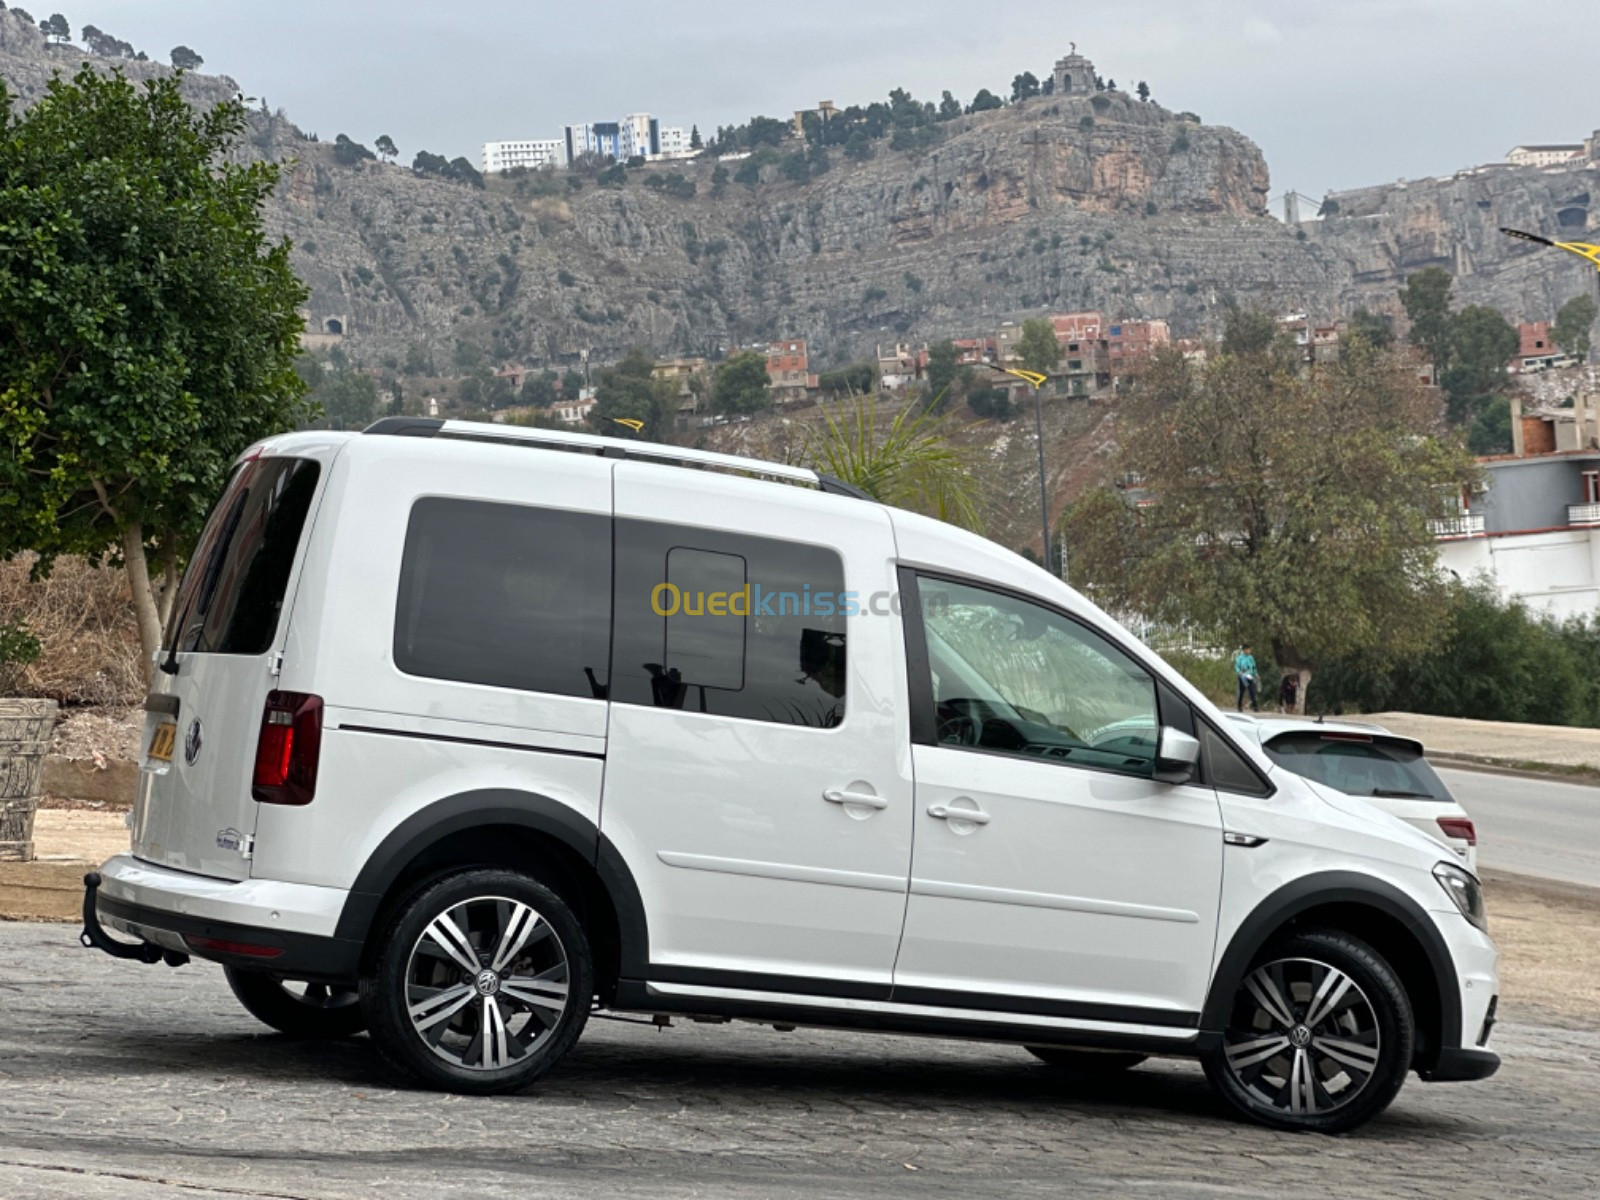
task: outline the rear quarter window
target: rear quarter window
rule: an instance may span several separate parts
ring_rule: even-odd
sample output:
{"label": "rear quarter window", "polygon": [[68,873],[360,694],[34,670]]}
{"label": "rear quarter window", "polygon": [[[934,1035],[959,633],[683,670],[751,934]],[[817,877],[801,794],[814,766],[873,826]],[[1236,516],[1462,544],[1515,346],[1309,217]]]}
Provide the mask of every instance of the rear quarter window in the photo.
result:
{"label": "rear quarter window", "polygon": [[256,656],[267,652],[274,642],[292,568],[317,489],[322,467],[315,460],[290,458],[258,458],[237,467],[204,530],[175,602],[167,643],[184,652]]}
{"label": "rear quarter window", "polygon": [[608,684],[611,595],[611,521],[609,516],[517,505],[446,498],[422,498],[413,506],[403,556],[393,642],[394,665],[409,675],[575,697],[606,698]]}

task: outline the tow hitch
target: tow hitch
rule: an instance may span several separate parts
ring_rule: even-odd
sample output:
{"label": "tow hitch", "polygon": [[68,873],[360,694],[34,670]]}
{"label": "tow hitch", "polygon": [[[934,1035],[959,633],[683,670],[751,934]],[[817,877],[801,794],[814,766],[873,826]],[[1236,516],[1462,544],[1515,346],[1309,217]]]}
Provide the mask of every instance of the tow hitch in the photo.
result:
{"label": "tow hitch", "polygon": [[116,958],[136,961],[148,964],[163,962],[172,967],[182,966],[191,960],[187,954],[165,949],[147,941],[125,943],[112,938],[99,923],[96,908],[97,892],[103,881],[99,872],[90,872],[84,877],[85,893],[83,908],[84,928],[80,935],[80,943],[87,948],[98,949]]}

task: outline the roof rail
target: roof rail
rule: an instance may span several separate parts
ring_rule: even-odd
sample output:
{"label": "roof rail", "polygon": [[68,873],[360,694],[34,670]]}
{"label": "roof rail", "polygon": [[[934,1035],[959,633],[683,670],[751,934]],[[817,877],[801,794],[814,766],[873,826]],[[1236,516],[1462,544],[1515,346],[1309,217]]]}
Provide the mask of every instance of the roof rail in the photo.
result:
{"label": "roof rail", "polygon": [[870,496],[859,488],[808,468],[657,443],[628,440],[556,430],[431,418],[392,417],[381,419],[363,431],[365,435],[431,437],[525,445],[627,460],[741,473],[785,482],[806,484],[828,493],[870,500]]}

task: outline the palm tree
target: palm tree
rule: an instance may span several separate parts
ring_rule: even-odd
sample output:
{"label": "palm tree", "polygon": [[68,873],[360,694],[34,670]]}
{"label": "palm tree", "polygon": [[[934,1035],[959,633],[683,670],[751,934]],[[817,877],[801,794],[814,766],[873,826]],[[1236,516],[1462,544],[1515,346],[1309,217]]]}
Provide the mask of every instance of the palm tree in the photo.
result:
{"label": "palm tree", "polygon": [[876,412],[876,398],[856,395],[830,410],[824,406],[822,429],[807,438],[806,454],[821,471],[863,490],[878,502],[920,511],[969,530],[982,531],[977,480],[965,455],[944,437],[930,409],[913,412],[914,405],[897,414],[886,430],[880,430]]}

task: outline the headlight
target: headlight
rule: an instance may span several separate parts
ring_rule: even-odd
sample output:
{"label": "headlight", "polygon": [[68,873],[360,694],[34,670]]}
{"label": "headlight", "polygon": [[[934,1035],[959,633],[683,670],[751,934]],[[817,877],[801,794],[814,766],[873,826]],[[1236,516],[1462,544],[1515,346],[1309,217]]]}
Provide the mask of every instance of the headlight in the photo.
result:
{"label": "headlight", "polygon": [[1434,869],[1433,874],[1467,920],[1480,929],[1487,932],[1488,926],[1481,885],[1471,873],[1455,865],[1441,862]]}

